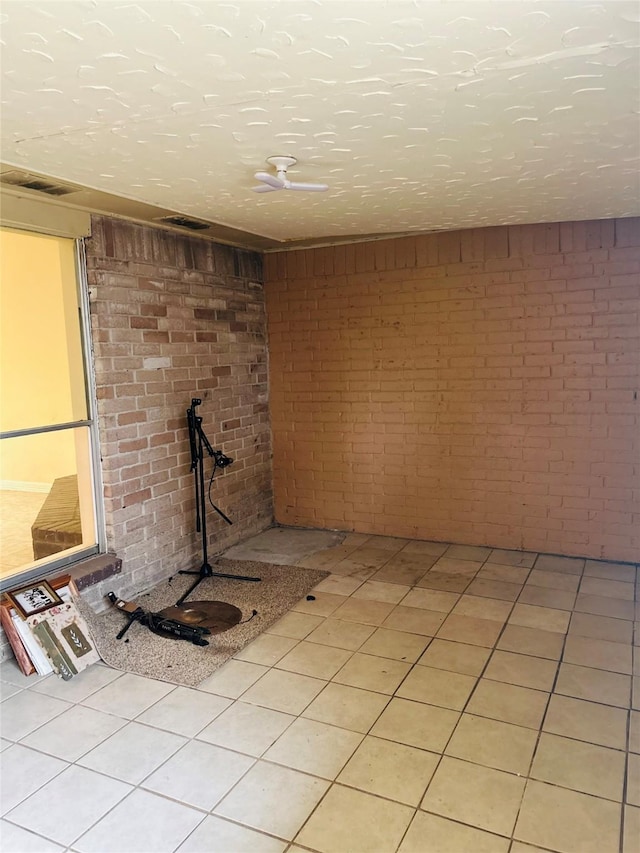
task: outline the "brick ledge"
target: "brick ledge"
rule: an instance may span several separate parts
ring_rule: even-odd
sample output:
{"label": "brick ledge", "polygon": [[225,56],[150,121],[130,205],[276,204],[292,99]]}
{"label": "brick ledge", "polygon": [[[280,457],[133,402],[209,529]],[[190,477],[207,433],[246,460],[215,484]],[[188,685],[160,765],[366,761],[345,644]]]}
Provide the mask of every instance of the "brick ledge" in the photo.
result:
{"label": "brick ledge", "polygon": [[75,564],[66,571],[75,583],[79,591],[94,585],[111,576],[121,573],[122,569],[122,560],[112,553],[107,553],[88,558]]}

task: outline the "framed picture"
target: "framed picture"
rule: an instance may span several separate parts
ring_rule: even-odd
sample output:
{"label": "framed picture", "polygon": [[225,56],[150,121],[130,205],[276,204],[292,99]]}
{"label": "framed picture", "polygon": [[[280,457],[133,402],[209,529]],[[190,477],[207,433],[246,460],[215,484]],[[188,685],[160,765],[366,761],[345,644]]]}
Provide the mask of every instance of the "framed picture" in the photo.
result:
{"label": "framed picture", "polygon": [[20,615],[25,619],[32,615],[40,613],[56,605],[61,605],[63,601],[46,580],[42,580],[30,584],[7,592],[7,595]]}

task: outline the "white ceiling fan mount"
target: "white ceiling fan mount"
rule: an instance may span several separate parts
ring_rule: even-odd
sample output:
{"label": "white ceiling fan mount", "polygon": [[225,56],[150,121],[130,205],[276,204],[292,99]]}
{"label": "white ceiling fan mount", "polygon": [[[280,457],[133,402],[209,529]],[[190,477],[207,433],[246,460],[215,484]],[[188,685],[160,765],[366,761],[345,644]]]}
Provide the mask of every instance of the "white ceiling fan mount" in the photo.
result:
{"label": "white ceiling fan mount", "polygon": [[262,193],[283,190],[295,190],[300,191],[323,192],[329,189],[328,184],[297,182],[290,181],[287,177],[287,171],[289,167],[295,165],[297,161],[296,157],[281,155],[275,155],[267,158],[266,162],[276,168],[276,176],[269,172],[259,171],[255,173],[254,177],[263,183],[252,188],[254,192]]}
{"label": "white ceiling fan mount", "polygon": [[297,158],[290,156],[279,155],[277,156],[271,156],[266,159],[266,162],[276,167],[277,172],[283,171],[286,174],[287,169],[297,163]]}

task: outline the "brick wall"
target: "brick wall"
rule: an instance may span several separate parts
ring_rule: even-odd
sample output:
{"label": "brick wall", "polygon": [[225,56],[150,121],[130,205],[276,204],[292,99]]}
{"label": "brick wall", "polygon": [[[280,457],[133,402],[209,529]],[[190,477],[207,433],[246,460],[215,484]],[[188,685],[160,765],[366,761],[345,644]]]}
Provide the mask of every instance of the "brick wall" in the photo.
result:
{"label": "brick wall", "polygon": [[479,229],[266,255],[265,276],[269,333],[276,520],[284,524],[330,528],[621,560],[640,561],[640,417],[639,382],[640,222],[632,219]]}
{"label": "brick wall", "polygon": [[[212,446],[235,458],[233,465],[217,473],[211,498],[235,523],[228,527],[210,507],[207,515],[210,557],[232,544],[267,527],[272,521],[271,464],[264,304],[260,255],[116,219],[93,217],[92,235],[86,245],[109,547],[123,560],[123,572],[117,583],[120,594],[140,591],[181,568],[199,568],[202,561],[201,539],[195,530],[194,493],[186,417],[193,396],[202,398],[203,427]],[[211,461],[207,458],[205,473],[211,474]]]}

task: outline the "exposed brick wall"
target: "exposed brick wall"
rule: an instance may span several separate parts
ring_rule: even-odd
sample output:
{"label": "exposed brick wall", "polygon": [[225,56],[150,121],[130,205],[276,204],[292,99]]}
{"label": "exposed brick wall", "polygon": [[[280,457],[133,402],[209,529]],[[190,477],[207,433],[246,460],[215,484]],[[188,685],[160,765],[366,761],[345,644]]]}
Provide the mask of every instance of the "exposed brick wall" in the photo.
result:
{"label": "exposed brick wall", "polygon": [[266,255],[265,274],[269,334],[276,521],[286,524],[330,528],[630,561],[640,560],[640,390],[639,386],[640,222],[632,219],[479,229]]}
{"label": "exposed brick wall", "polygon": [[[216,474],[211,499],[233,519],[233,526],[226,525],[210,507],[207,516],[210,558],[232,544],[267,527],[272,521],[271,464],[265,323],[261,260],[260,255],[120,220],[94,216],[92,234],[86,245],[106,507],[108,545],[123,561],[122,577],[117,580],[120,593],[140,591],[181,568],[199,568],[202,561],[201,538],[195,531],[194,492],[186,417],[193,396],[203,399],[199,411],[211,446],[234,458],[234,464]],[[208,477],[213,466],[207,456],[205,468]]]}

